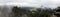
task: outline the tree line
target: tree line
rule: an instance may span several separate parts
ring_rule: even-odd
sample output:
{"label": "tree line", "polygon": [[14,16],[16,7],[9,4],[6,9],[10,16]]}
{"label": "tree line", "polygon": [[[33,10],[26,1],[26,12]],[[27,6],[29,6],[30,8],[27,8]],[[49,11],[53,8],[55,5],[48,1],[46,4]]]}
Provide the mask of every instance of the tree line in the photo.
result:
{"label": "tree line", "polygon": [[[52,17],[50,16],[54,14],[52,13],[56,13],[53,11],[56,11],[56,9],[46,8],[42,9],[44,8],[38,8],[34,9],[36,8],[24,7],[25,8],[21,7],[14,6],[12,9],[12,12],[15,14],[12,16],[17,17],[22,17],[23,15],[27,15],[24,17]],[[59,9],[58,10],[60,9],[58,6]]]}

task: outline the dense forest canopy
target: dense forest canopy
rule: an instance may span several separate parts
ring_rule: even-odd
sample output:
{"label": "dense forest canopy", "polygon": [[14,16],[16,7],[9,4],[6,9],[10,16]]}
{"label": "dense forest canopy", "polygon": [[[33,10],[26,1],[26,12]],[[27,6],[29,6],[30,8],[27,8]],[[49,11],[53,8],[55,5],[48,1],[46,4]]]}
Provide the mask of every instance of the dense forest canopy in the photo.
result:
{"label": "dense forest canopy", "polygon": [[[53,9],[49,8],[42,9],[42,8],[31,8],[31,7],[22,7],[22,8],[14,7],[13,10],[15,9],[15,13],[18,12],[18,14],[21,14],[21,13],[26,14],[28,17],[30,16],[30,17],[50,17],[50,15],[52,15],[52,13],[54,13]],[[28,15],[30,15],[28,16]],[[43,15],[43,16],[42,16]]]}

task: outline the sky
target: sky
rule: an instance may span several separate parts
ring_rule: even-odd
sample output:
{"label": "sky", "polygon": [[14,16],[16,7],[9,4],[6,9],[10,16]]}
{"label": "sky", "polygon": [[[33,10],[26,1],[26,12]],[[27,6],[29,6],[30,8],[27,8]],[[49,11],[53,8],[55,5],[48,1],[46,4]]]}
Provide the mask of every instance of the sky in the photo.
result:
{"label": "sky", "polygon": [[59,6],[60,6],[60,0],[0,0],[0,5],[17,5],[19,7],[34,7],[38,8],[42,6],[45,7],[51,8],[55,8]]}

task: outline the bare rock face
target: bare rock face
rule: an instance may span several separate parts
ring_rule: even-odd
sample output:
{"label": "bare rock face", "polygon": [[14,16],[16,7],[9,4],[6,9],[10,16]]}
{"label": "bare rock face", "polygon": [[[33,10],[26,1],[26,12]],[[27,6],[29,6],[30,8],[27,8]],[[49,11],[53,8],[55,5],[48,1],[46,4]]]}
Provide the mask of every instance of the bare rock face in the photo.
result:
{"label": "bare rock face", "polygon": [[11,7],[5,6],[1,6],[0,9],[0,17],[10,17],[10,15],[12,11],[11,12]]}

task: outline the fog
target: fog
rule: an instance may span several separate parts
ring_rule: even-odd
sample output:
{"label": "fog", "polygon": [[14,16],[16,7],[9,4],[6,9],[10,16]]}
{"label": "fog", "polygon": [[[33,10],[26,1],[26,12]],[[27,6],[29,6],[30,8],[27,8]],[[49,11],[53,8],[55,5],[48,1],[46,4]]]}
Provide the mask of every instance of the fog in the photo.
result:
{"label": "fog", "polygon": [[0,0],[0,4],[1,8],[0,13],[0,17],[10,17],[8,15],[12,12],[11,9],[13,6],[24,7],[30,7],[41,8],[41,6],[54,9],[54,8],[58,8],[56,7],[60,6],[60,0]]}
{"label": "fog", "polygon": [[42,6],[43,4],[43,7],[53,8],[57,8],[55,7],[60,6],[60,0],[0,0],[0,5],[17,5],[19,7],[36,7],[37,8]]}

